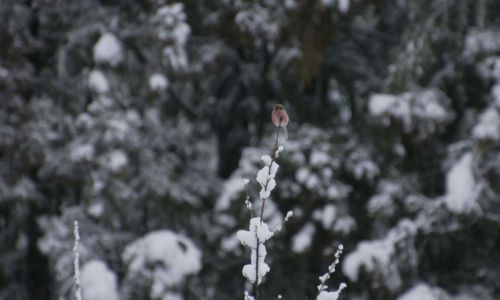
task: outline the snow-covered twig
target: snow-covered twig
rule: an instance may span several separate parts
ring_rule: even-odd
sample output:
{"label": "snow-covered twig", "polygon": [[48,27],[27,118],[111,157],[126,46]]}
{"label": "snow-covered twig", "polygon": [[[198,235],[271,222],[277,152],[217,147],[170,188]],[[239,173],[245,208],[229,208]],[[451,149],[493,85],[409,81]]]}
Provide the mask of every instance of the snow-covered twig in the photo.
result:
{"label": "snow-covered twig", "polygon": [[287,223],[292,216],[293,216],[293,212],[292,211],[288,211],[283,222],[284,223],[279,224],[273,232],[273,236],[274,235],[280,231],[281,231],[282,227],[283,224]]}
{"label": "snow-covered twig", "polygon": [[328,287],[325,282],[331,277],[331,275],[335,272],[336,266],[340,261],[340,256],[343,250],[343,245],[341,244],[338,248],[335,254],[335,259],[333,263],[328,267],[328,272],[319,277],[320,284],[317,286],[318,292],[317,300],[337,300],[342,290],[346,287],[346,283],[341,283],[339,287],[336,291],[329,292],[327,291]]}
{"label": "snow-covered twig", "polygon": [[[257,174],[256,178],[261,186],[260,196],[259,197],[262,201],[262,206],[260,212],[260,217],[252,217],[250,221],[249,231],[241,230],[236,234],[241,243],[251,249],[251,263],[244,266],[242,272],[249,282],[253,283],[254,295],[255,299],[259,300],[259,285],[266,273],[270,270],[269,266],[265,263],[265,257],[267,253],[264,242],[272,237],[280,228],[270,232],[267,225],[263,220],[266,199],[269,197],[271,192],[276,186],[275,176],[279,166],[276,161],[280,153],[284,148],[279,143],[281,127],[281,120],[280,125],[277,129],[276,138],[271,156],[265,155],[260,158],[265,165]],[[251,210],[251,204],[249,200],[248,191],[246,190],[247,194],[245,200],[246,206]],[[252,299],[253,297],[246,292],[245,299]],[[245,189],[247,189],[248,180],[245,180]],[[287,214],[286,222],[291,214]]]}
{"label": "snow-covered twig", "polygon": [[[278,146],[280,133],[282,127],[281,124],[282,121],[280,120],[279,127],[278,125],[275,142],[272,153],[271,157],[267,156],[263,156],[262,159],[268,166],[267,171],[267,175],[265,178],[264,176],[266,172],[266,166],[260,171],[265,171],[261,175],[262,181],[259,181],[259,174],[262,172],[258,172],[257,179],[261,184],[262,188],[260,195],[261,201],[262,199],[262,204],[260,216],[262,223],[265,204],[266,200],[270,194],[270,193],[275,186],[274,176],[279,166],[274,162],[279,156],[280,152],[283,151],[283,146]],[[273,168],[273,162],[277,166]],[[272,187],[269,187],[270,182]],[[274,168],[274,175],[272,173]],[[263,159],[266,158],[266,160]]]}
{"label": "snow-covered twig", "polygon": [[82,300],[81,290],[80,285],[80,279],[79,258],[79,252],[78,245],[80,238],[79,233],[78,222],[76,219],[74,222],[74,244],[73,248],[74,262],[74,272],[75,292],[75,296],[76,300]]}
{"label": "snow-covered twig", "polygon": [[[261,282],[263,277],[269,272],[270,268],[265,262],[265,256],[267,255],[267,251],[264,245],[264,242],[271,238],[274,234],[269,229],[266,223],[261,221],[259,217],[255,217],[250,220],[249,231],[241,230],[237,232],[237,237],[243,245],[249,247],[251,250],[251,262],[243,267],[242,273],[247,280],[255,286],[258,286]],[[258,292],[253,291],[256,298],[258,297]]]}
{"label": "snow-covered twig", "polygon": [[253,217],[252,212],[252,204],[250,200],[250,194],[249,196],[248,186],[249,180],[245,178],[242,180],[244,181],[245,189],[245,205],[249,210],[252,217]]}

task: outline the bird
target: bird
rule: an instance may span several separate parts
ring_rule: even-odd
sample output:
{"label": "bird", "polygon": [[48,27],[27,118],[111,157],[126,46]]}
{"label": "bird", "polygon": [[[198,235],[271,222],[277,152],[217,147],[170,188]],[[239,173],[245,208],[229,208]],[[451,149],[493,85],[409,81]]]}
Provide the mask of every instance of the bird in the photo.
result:
{"label": "bird", "polygon": [[286,110],[282,104],[275,104],[273,108],[272,114],[271,116],[273,124],[277,127],[281,127],[283,130],[285,138],[286,139],[288,138],[287,131],[287,126],[289,122],[289,117],[286,111]]}

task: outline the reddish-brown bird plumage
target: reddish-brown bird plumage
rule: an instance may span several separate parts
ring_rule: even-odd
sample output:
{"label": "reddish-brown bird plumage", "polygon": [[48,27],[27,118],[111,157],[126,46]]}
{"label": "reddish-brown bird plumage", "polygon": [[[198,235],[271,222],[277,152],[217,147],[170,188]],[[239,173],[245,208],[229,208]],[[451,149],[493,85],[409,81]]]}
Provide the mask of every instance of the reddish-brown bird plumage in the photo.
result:
{"label": "reddish-brown bird plumage", "polygon": [[285,138],[287,138],[287,128],[286,128],[289,122],[289,117],[283,105],[279,104],[277,104],[273,107],[272,116],[272,120],[273,124],[277,127],[282,127],[285,135]]}
{"label": "reddish-brown bird plumage", "polygon": [[286,126],[289,122],[289,118],[287,113],[283,105],[279,104],[276,104],[273,109],[272,114],[272,120],[273,124],[277,127],[281,126],[286,127]]}

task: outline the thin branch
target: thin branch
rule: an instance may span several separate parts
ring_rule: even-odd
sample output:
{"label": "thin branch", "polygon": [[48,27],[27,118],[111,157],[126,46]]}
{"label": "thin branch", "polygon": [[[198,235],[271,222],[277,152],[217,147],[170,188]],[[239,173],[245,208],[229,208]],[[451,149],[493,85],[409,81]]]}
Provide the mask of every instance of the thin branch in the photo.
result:
{"label": "thin branch", "polygon": [[[264,187],[265,192],[266,191],[270,180],[269,176],[270,176],[272,168],[272,166],[276,158],[276,151],[278,150],[279,136],[281,129],[282,118],[280,121],[277,131],[276,138],[271,158],[271,162],[269,166],[268,177],[268,178]],[[257,235],[257,229],[256,231],[257,246],[256,251],[256,279],[254,285],[254,290],[255,300],[259,300],[259,284],[258,280],[259,276],[259,247],[260,249],[259,241]],[[260,215],[260,221],[262,224],[263,220],[263,216],[265,204],[267,198],[263,198],[262,203]]]}
{"label": "thin branch", "polygon": [[257,232],[258,228],[256,227],[255,231],[256,241],[256,247],[257,245],[256,252],[256,273],[254,285],[254,295],[256,300],[259,300],[259,281],[258,283],[259,275],[259,251],[260,245]]}
{"label": "thin branch", "polygon": [[[271,158],[271,162],[269,166],[268,178],[264,187],[264,190],[267,190],[268,184],[270,180],[269,177],[270,173],[271,175],[272,166],[276,158],[276,151],[278,150],[279,136],[282,127],[281,122],[282,124],[282,119],[280,119],[280,122],[277,131],[276,138]],[[260,218],[261,224],[263,221],[263,215],[265,204],[265,202],[267,198],[263,198],[262,201],[262,205],[261,209]]]}

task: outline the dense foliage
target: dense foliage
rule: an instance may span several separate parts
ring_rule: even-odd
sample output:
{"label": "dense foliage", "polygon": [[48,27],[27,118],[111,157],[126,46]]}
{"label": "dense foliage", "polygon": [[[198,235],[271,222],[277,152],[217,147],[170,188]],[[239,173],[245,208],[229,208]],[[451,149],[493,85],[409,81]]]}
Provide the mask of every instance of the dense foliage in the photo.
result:
{"label": "dense foliage", "polygon": [[[236,239],[236,230],[247,228],[250,215],[245,206],[244,178],[253,179],[263,163],[258,158],[272,150],[274,129],[269,119],[273,103],[284,103],[291,118],[285,150],[281,155],[278,185],[266,207],[266,222],[277,225],[289,209],[295,214],[269,246],[267,260],[272,269],[262,286],[262,298],[314,299],[318,275],[324,273],[340,242],[346,246],[336,279],[349,283],[341,299],[409,299],[416,294],[437,299],[500,299],[500,63],[500,2],[493,0],[247,0],[184,1],[179,3],[162,0],[125,1],[101,0],[1,0],[0,5],[0,299],[72,299],[72,221],[80,220],[80,255],[88,299],[190,299],[242,299],[245,282],[240,270],[249,256]],[[252,200],[257,199],[258,185],[254,180],[248,185]],[[103,281],[91,279],[99,273]]]}

